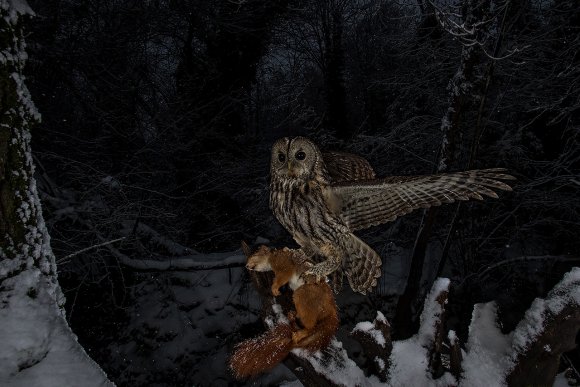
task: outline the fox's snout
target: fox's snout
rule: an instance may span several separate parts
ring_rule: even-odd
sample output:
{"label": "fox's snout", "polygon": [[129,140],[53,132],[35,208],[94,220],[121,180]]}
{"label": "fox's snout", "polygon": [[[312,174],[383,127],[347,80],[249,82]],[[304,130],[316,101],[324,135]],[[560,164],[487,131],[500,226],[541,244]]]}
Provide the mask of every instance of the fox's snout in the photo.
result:
{"label": "fox's snout", "polygon": [[248,260],[246,264],[246,268],[249,270],[254,271],[260,271],[258,272],[271,270],[271,269],[268,258],[260,255],[252,255]]}
{"label": "fox's snout", "polygon": [[247,260],[246,267],[249,270],[257,270],[259,265],[262,260],[260,257],[253,255]]}

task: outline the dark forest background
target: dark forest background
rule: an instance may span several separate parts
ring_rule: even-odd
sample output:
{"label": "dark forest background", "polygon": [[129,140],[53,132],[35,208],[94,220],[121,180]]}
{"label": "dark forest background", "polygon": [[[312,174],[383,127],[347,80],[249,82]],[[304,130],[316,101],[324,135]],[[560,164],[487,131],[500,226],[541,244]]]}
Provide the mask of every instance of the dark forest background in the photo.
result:
{"label": "dark forest background", "polygon": [[[128,382],[120,364],[112,365],[108,345],[118,340],[139,285],[154,275],[160,288],[172,281],[154,274],[139,274],[120,265],[118,256],[153,259],[239,249],[241,239],[253,241],[259,236],[278,246],[293,244],[268,209],[269,147],[278,136],[308,135],[324,149],[349,151],[367,157],[379,176],[419,174],[505,166],[517,179],[513,193],[501,194],[500,199],[440,209],[427,235],[416,236],[424,216],[420,211],[361,235],[387,259],[390,245],[409,250],[409,259],[427,255],[427,263],[412,280],[430,282],[438,268],[456,284],[456,319],[469,315],[474,302],[500,299],[505,330],[512,328],[533,298],[548,291],[570,266],[577,265],[580,240],[580,9],[576,0],[483,0],[429,1],[335,0],[308,1],[210,0],[206,1],[156,0],[28,0],[37,15],[27,24],[28,86],[43,117],[33,136],[33,148],[43,203],[71,323],[82,344],[120,386]],[[122,241],[74,255],[79,250],[123,237]],[[416,240],[425,239],[424,253],[417,253]]]}

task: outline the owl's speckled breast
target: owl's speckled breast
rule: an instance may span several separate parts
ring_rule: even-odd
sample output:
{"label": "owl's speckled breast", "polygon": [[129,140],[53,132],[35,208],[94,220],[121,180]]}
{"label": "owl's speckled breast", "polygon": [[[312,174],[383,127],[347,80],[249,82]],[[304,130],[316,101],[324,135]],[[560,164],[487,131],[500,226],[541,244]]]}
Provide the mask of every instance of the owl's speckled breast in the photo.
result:
{"label": "owl's speckled breast", "polygon": [[296,242],[304,248],[314,253],[319,253],[320,247],[330,242],[335,242],[338,234],[346,228],[342,221],[329,209],[321,186],[315,182],[306,183],[290,179],[281,179],[271,181],[270,194],[270,206],[277,219],[292,235]]}

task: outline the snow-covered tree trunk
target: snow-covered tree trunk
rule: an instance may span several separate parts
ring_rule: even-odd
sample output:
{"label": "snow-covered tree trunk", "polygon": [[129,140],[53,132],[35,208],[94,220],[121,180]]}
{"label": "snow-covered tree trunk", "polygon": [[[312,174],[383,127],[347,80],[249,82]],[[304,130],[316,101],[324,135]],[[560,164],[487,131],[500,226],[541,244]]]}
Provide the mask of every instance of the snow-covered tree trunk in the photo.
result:
{"label": "snow-covered tree trunk", "polygon": [[[449,103],[441,123],[441,146],[439,151],[438,164],[435,173],[441,173],[448,172],[449,166],[456,162],[459,157],[463,133],[462,134],[461,121],[466,105],[472,97],[474,84],[480,81],[474,71],[478,63],[479,49],[476,44],[463,44],[458,69],[448,84],[449,96]],[[399,299],[395,327],[402,337],[409,337],[416,328],[416,318],[420,309],[420,301],[431,284],[421,284],[426,255],[427,247],[438,209],[437,207],[432,207],[424,211],[411,256],[411,267],[405,290]],[[480,3],[470,0],[465,2],[465,15],[463,16],[465,29],[470,32],[470,38],[475,42],[483,27],[477,24],[482,24],[489,2],[485,1]]]}
{"label": "snow-covered tree trunk", "polygon": [[24,84],[23,68],[27,58],[21,22],[23,17],[33,14],[25,0],[0,0],[0,163],[0,386],[96,386],[111,385],[103,371],[88,356],[76,340],[65,319],[63,306],[64,298],[57,281],[55,260],[50,245],[37,192],[30,146],[30,128],[41,119]]}

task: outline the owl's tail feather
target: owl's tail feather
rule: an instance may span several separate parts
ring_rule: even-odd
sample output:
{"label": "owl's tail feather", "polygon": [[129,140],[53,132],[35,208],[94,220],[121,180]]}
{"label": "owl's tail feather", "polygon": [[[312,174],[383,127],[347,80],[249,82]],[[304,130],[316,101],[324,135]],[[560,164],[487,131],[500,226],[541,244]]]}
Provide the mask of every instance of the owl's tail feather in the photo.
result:
{"label": "owl's tail feather", "polygon": [[378,278],[380,277],[382,272],[381,268],[382,262],[380,256],[370,247],[353,234],[350,234],[348,238],[344,243],[344,252],[346,256],[346,273],[350,286],[355,291],[364,294],[372,288],[377,285]]}

